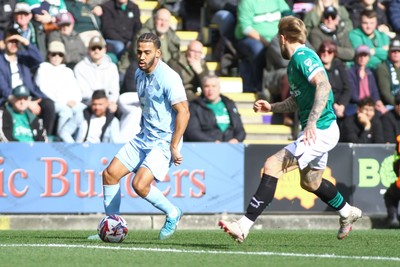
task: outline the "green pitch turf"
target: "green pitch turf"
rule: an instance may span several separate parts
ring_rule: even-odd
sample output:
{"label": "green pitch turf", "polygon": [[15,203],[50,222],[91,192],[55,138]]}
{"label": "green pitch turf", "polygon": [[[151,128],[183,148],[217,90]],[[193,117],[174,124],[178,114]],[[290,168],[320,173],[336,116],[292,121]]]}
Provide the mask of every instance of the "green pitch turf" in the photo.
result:
{"label": "green pitch turf", "polygon": [[88,236],[95,232],[85,231],[0,231],[0,267],[14,266],[113,266],[152,266],[156,267],[165,266],[173,267],[178,266],[200,267],[229,266],[253,267],[260,266],[309,266],[327,267],[338,266],[353,267],[400,266],[399,248],[400,244],[400,230],[355,230],[344,241],[336,240],[336,230],[320,230],[316,231],[306,230],[253,230],[244,244],[237,244],[226,234],[222,230],[198,231],[179,230],[170,240],[158,241],[158,231],[130,231],[127,238],[123,243],[113,244],[96,241],[87,240]]}

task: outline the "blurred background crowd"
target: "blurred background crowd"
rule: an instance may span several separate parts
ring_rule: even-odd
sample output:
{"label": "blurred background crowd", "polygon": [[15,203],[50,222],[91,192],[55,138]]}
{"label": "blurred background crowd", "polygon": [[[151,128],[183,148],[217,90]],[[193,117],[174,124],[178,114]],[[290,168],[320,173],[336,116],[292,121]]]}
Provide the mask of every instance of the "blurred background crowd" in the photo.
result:
{"label": "blurred background crowd", "polygon": [[[140,129],[140,107],[135,85],[136,57],[136,38],[144,32],[155,32],[161,40],[162,59],[181,76],[190,104],[191,118],[184,138],[188,141],[227,142],[236,143],[246,141],[246,132],[237,104],[221,91],[221,80],[225,77],[240,77],[242,94],[254,94],[255,99],[262,98],[272,102],[284,100],[290,93],[286,71],[287,61],[282,58],[277,37],[277,26],[281,17],[289,15],[297,16],[304,21],[308,31],[308,41],[306,45],[315,50],[321,59],[331,83],[335,99],[334,107],[341,130],[341,142],[366,143],[395,143],[400,131],[400,34],[400,0],[322,0],[306,1],[262,0],[173,0],[145,1],[141,0],[0,0],[0,141],[88,142],[95,143],[105,142],[122,143],[133,137]],[[276,123],[296,128],[296,114],[284,114]]]}

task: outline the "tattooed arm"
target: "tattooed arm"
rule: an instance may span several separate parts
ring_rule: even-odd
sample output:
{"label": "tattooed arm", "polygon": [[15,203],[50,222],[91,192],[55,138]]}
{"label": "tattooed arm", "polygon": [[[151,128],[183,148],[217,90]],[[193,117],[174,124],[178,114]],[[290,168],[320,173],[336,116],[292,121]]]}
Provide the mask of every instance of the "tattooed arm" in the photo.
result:
{"label": "tattooed arm", "polygon": [[278,113],[288,113],[293,112],[297,110],[297,105],[293,96],[289,97],[283,101],[271,104],[265,100],[258,100],[254,103],[253,110],[256,112],[270,112],[270,111]]}
{"label": "tattooed arm", "polygon": [[319,71],[310,82],[316,86],[314,101],[313,105],[308,118],[307,124],[304,130],[305,140],[305,144],[310,143],[310,140],[316,141],[316,124],[322,113],[322,112],[326,106],[330,91],[331,91],[331,86],[326,76],[323,71]]}

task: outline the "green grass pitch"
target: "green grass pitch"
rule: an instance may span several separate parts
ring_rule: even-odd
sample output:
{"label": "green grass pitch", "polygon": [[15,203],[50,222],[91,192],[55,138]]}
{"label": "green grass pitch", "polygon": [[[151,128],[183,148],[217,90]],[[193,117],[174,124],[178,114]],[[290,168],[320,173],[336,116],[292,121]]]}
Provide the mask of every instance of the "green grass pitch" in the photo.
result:
{"label": "green grass pitch", "polygon": [[253,230],[243,244],[237,244],[225,233],[221,230],[202,231],[198,230],[178,230],[174,236],[167,240],[163,241],[158,240],[158,231],[130,231],[127,238],[121,243],[114,244],[88,240],[87,237],[94,233],[89,231],[0,231],[0,266],[97,266],[186,266],[193,267],[234,266],[249,267],[264,266],[309,266],[327,267],[338,266],[353,267],[400,266],[399,246],[400,242],[400,230],[355,230],[344,240],[337,240],[335,230],[277,230]]}

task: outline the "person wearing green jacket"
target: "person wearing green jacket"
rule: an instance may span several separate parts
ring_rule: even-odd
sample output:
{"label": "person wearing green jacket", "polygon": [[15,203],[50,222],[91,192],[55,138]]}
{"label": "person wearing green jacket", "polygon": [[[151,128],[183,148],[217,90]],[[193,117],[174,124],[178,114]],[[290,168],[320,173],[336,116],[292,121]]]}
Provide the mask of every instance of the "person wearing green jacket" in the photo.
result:
{"label": "person wearing green jacket", "polygon": [[384,33],[377,30],[377,13],[373,10],[364,10],[361,15],[361,22],[360,27],[353,30],[349,34],[349,38],[352,45],[354,49],[355,49],[361,45],[367,45],[370,49],[370,59],[367,65],[367,67],[374,69],[383,61],[387,59],[390,40],[388,36]]}

